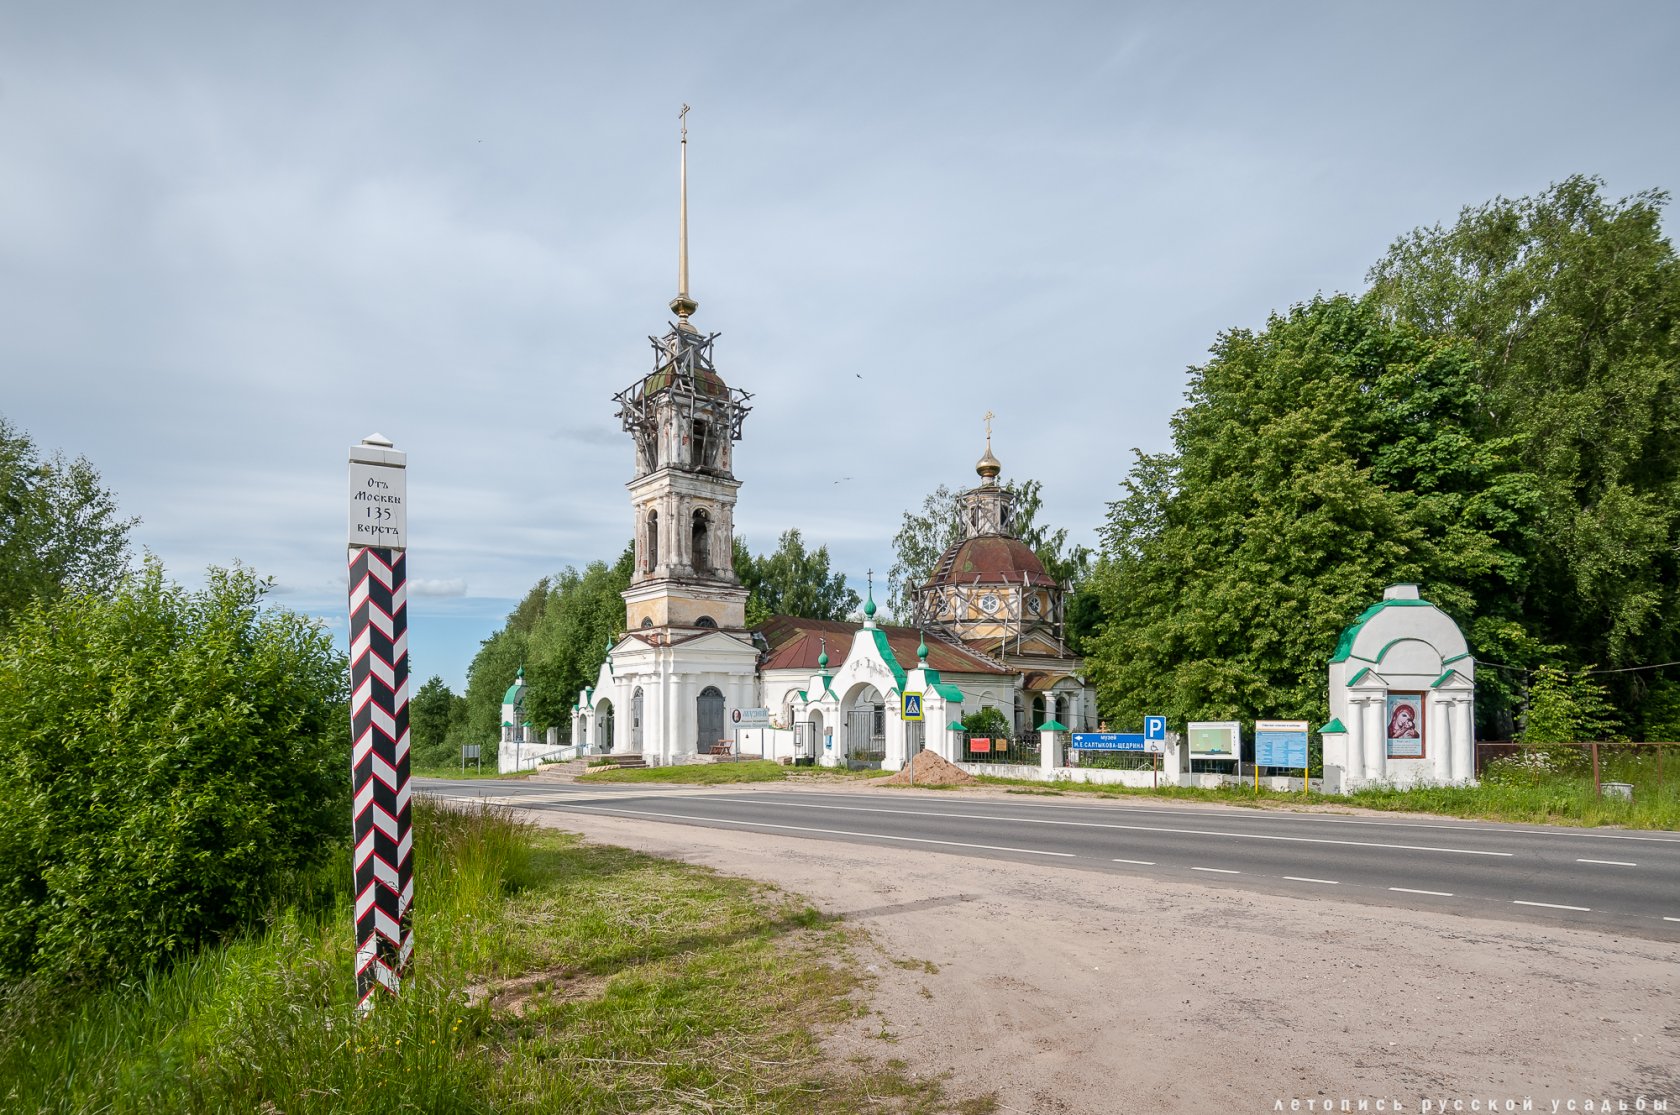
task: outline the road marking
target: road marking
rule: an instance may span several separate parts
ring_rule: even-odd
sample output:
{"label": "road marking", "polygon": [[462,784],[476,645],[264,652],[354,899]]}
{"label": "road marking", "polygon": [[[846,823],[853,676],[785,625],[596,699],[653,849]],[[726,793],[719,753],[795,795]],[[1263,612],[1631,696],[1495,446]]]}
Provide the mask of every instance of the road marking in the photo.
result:
{"label": "road marking", "polygon": [[1674,917],[1664,916],[1662,920],[1673,922],[1680,922],[1680,917]]}
{"label": "road marking", "polygon": [[1130,859],[1121,859],[1117,858],[1112,861],[1117,862],[1140,865],[1151,866],[1156,865],[1154,861],[1146,861]]}
{"label": "road marking", "polygon": [[742,821],[640,810],[621,809],[600,806],[579,808],[576,812],[608,813],[655,817],[692,823],[736,825],[740,826],[888,840],[1066,858],[1076,858],[1074,853],[990,845],[875,833],[775,824],[757,821]]}
{"label": "road marking", "polygon": [[1637,863],[1624,861],[1615,861],[1578,858],[1576,862],[1580,863],[1630,867],[1636,867]]}
{"label": "road marking", "polygon": [[1331,885],[1339,885],[1339,881],[1304,877],[1283,876],[1285,880]]}
{"label": "road marking", "polygon": [[[804,802],[784,802],[788,807],[955,819],[967,819],[994,822],[1035,824],[1142,832],[1234,838],[1459,854],[1506,858],[1511,858],[1516,853],[1480,850],[1267,834],[1163,827],[1150,825],[1126,825],[1112,823],[1004,816],[858,806],[826,805]],[[720,798],[713,800],[750,805],[763,805],[761,800]]]}
{"label": "road marking", "polygon": [[1590,908],[1541,902],[1535,902],[1519,900],[1514,900],[1513,904],[1554,909],[1582,912],[1590,912]]}
{"label": "road marking", "polygon": [[1390,891],[1405,893],[1424,895],[1446,897],[1453,897],[1453,892],[1439,892],[1428,890],[1422,890],[1409,888],[1393,887],[1389,887]]}
{"label": "road marking", "polygon": [[[1646,836],[1582,831],[1576,828],[1545,829],[1535,830],[1512,827],[1500,822],[1474,822],[1454,824],[1432,824],[1419,822],[1358,819],[1292,812],[1244,814],[1245,820],[1266,821],[1410,828],[1451,832],[1508,833],[1602,840],[1617,840],[1680,845],[1680,838],[1651,835]],[[1135,803],[1128,798],[1096,803],[1062,802],[1031,805],[1021,802],[1011,802],[1010,807],[1100,811],[1120,808],[1149,815],[1208,816],[1212,809],[1175,809]],[[785,792],[766,789],[765,794],[785,798]],[[820,791],[840,795],[849,791]]]}
{"label": "road marking", "polygon": [[1203,867],[1192,867],[1191,870],[1196,871],[1215,873],[1236,874],[1240,874],[1240,871],[1231,869],[1222,869]]}

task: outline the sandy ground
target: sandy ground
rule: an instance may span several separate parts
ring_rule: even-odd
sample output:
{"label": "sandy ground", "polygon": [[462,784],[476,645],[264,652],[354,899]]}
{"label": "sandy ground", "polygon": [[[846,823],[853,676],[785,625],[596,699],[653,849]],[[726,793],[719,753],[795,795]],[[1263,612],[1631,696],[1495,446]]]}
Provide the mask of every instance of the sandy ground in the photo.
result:
{"label": "sandy ground", "polygon": [[829,1037],[830,1056],[904,1059],[923,1074],[950,1073],[949,1088],[957,1098],[994,1093],[1005,1111],[1068,1113],[1244,1112],[1339,1109],[1383,1100],[1388,1111],[1485,1110],[1532,1098],[1535,1110],[1597,1110],[1603,1100],[1663,1099],[1680,1113],[1680,947],[1644,939],[1330,901],[1298,899],[1033,864],[995,863],[953,855],[575,814],[532,816],[595,839],[775,883],[866,929],[873,943],[857,951],[855,962],[873,971],[872,1016]]}

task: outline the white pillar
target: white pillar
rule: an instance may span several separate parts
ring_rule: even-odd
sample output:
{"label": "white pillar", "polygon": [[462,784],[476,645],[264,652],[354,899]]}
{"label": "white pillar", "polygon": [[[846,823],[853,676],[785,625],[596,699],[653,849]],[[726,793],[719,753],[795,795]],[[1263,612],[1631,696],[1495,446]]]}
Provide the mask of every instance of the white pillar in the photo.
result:
{"label": "white pillar", "polygon": [[1052,731],[1041,731],[1040,738],[1041,758],[1040,763],[1041,769],[1049,778],[1054,778],[1054,773],[1059,765],[1059,733]]}
{"label": "white pillar", "polygon": [[1365,777],[1365,736],[1362,703],[1350,699],[1348,706],[1349,710],[1345,748],[1346,760],[1344,789],[1357,789]]}
{"label": "white pillar", "polygon": [[1474,736],[1471,698],[1459,697],[1453,701],[1451,708],[1453,727],[1452,777],[1454,781],[1467,784],[1475,781],[1474,748]]}
{"label": "white pillar", "polygon": [[1364,698],[1365,703],[1364,714],[1365,731],[1366,779],[1379,781],[1386,778],[1386,744],[1383,701],[1379,696],[1369,695]]}

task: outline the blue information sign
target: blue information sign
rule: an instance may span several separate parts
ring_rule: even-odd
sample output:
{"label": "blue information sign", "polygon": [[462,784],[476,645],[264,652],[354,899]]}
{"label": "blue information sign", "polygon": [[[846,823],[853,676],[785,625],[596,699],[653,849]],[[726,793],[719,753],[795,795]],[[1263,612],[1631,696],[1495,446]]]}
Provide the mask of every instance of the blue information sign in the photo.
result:
{"label": "blue information sign", "polygon": [[1140,733],[1073,733],[1071,747],[1075,750],[1142,751],[1146,750],[1145,735]]}
{"label": "blue information sign", "polygon": [[1164,741],[1166,737],[1166,716],[1146,716],[1144,720],[1145,728],[1144,734],[1146,739]]}
{"label": "blue information sign", "polygon": [[1307,735],[1306,730],[1273,731],[1257,730],[1255,734],[1256,762],[1259,766],[1294,769],[1304,769],[1308,766]]}

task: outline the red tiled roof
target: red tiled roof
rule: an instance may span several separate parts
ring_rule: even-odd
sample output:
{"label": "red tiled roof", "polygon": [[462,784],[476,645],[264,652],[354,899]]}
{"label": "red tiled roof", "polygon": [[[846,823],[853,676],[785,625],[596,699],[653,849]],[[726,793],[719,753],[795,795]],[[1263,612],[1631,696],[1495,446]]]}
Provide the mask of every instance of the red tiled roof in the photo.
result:
{"label": "red tiled roof", "polygon": [[983,535],[964,540],[946,551],[935,565],[935,573],[929,584],[955,583],[968,584],[1023,584],[1023,577],[1028,584],[1044,587],[1055,587],[1054,579],[1046,574],[1041,563],[1030,547],[1017,539],[999,535]]}
{"label": "red tiled roof", "polygon": [[[763,669],[798,669],[815,671],[825,638],[831,673],[838,669],[849,652],[855,634],[863,625],[842,621],[824,621],[785,616],[773,616],[755,629],[770,646],[762,664]],[[1012,672],[930,633],[927,639],[929,667],[940,672],[1006,674]],[[917,664],[916,650],[923,637],[918,628],[883,625],[879,628],[886,636],[890,649],[902,667],[911,668]]]}

